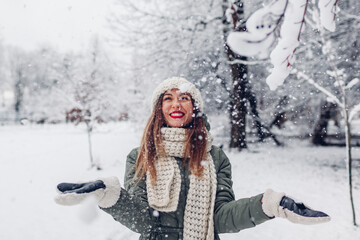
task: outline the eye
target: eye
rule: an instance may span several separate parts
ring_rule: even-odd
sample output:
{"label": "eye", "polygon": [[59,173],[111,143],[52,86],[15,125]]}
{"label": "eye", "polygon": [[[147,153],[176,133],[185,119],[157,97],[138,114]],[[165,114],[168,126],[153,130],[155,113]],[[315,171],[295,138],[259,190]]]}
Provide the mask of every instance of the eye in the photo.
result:
{"label": "eye", "polygon": [[179,99],[181,100],[188,101],[190,100],[190,97],[185,95],[183,97],[182,95]]}
{"label": "eye", "polygon": [[163,98],[163,101],[167,101],[173,99],[169,96],[167,96]]}

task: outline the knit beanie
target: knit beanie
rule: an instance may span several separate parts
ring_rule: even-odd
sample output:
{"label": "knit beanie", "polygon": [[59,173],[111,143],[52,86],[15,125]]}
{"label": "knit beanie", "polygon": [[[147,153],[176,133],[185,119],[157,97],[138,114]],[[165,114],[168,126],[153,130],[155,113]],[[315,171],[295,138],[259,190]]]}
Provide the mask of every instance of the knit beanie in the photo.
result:
{"label": "knit beanie", "polygon": [[203,113],[203,103],[202,98],[200,92],[195,86],[195,85],[184,78],[178,77],[172,77],[165,80],[157,86],[153,93],[152,98],[152,108],[153,110],[155,106],[161,94],[162,94],[167,91],[175,88],[180,90],[180,92],[189,93],[194,101],[194,105],[198,107],[201,113],[202,111]]}

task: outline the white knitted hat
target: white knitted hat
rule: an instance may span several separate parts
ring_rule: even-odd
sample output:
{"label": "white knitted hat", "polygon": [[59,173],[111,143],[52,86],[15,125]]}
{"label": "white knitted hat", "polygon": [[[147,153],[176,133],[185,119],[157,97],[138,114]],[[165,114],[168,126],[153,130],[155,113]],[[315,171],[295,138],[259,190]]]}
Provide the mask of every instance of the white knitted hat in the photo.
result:
{"label": "white knitted hat", "polygon": [[167,91],[175,88],[181,90],[179,91],[189,93],[194,100],[196,106],[199,108],[200,112],[203,112],[203,103],[202,98],[200,92],[195,86],[195,85],[184,78],[178,77],[172,77],[165,80],[157,86],[153,93],[152,98],[152,109],[154,108],[161,94],[162,94]]}

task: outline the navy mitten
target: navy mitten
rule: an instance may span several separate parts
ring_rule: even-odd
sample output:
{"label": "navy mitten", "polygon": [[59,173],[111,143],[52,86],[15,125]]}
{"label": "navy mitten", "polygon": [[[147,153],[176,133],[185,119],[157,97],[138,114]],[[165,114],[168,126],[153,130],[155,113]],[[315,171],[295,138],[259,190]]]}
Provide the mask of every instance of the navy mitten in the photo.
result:
{"label": "navy mitten", "polygon": [[108,178],[104,178],[89,182],[83,183],[61,183],[57,185],[57,190],[58,194],[55,198],[55,202],[61,205],[73,205],[81,203],[85,199],[90,197],[94,197],[98,201],[98,205],[103,208],[107,208],[112,206],[116,203],[120,196],[121,187],[119,181],[117,177],[112,177]]}
{"label": "navy mitten", "polygon": [[262,202],[264,202],[262,206],[264,213],[270,217],[281,217],[287,219],[293,223],[306,224],[314,224],[326,222],[330,221],[330,216],[323,212],[314,210],[302,203],[296,202],[292,199],[288,197],[283,193],[279,193],[272,190],[268,189],[264,194]]}

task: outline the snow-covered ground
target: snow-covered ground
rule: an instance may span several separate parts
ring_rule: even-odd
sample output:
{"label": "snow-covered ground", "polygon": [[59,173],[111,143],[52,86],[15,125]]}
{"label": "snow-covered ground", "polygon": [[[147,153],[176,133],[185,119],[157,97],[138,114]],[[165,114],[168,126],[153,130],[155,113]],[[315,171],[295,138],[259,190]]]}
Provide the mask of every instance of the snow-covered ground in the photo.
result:
{"label": "snow-covered ground", "polygon": [[[0,240],[40,240],[44,239],[59,240],[96,240],[137,239],[138,235],[128,230],[89,202],[73,207],[67,207],[56,205],[53,200],[56,184],[63,181],[74,181],[94,179],[98,177],[116,175],[122,179],[126,156],[132,148],[138,146],[142,131],[127,122],[114,125],[105,125],[94,132],[93,141],[95,159],[102,164],[103,171],[89,170],[88,144],[85,129],[81,126],[75,127],[71,125],[17,126],[0,126]],[[360,227],[353,227],[352,222],[344,148],[331,147],[325,148],[313,147],[307,141],[293,140],[288,142],[286,147],[278,148],[272,144],[250,145],[250,149],[240,153],[226,151],[232,163],[233,169],[234,190],[237,198],[247,197],[264,191],[268,188],[285,192],[289,195],[303,201],[312,207],[326,212],[332,217],[332,221],[325,224],[310,226],[296,225],[282,219],[275,219],[253,228],[236,233],[220,235],[222,239],[249,239],[306,240],[317,239],[332,240],[336,239],[353,240],[360,240]],[[354,174],[354,197],[358,223],[360,224],[360,148],[355,148],[352,155],[356,160]]]}

